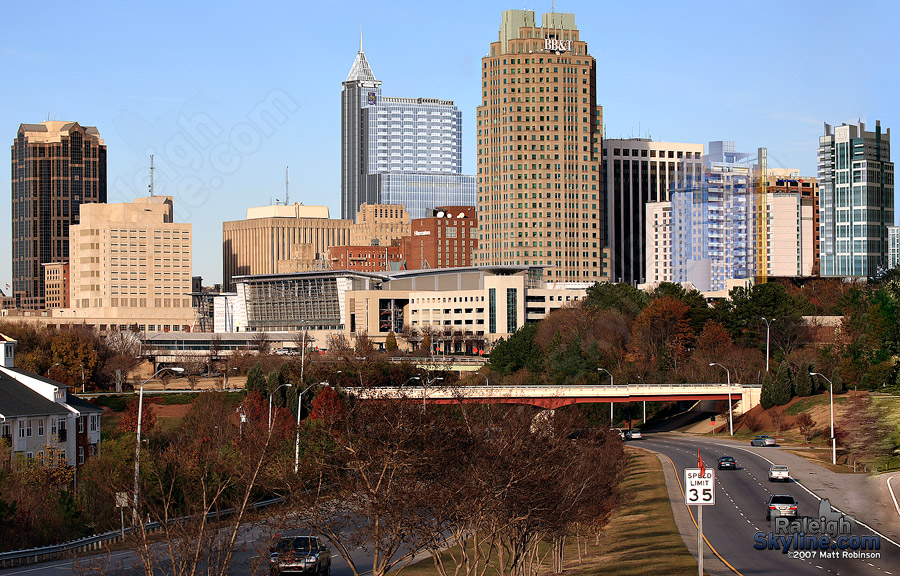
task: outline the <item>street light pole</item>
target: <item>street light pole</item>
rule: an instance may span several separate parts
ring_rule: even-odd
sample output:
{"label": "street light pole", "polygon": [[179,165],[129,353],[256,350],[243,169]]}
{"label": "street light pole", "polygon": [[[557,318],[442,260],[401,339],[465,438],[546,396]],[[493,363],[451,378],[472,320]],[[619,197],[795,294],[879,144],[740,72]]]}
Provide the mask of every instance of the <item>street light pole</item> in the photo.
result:
{"label": "street light pole", "polygon": [[770,355],[769,351],[770,349],[769,345],[770,341],[770,322],[776,321],[773,319],[768,319],[762,316],[762,320],[766,323],[767,328],[766,345],[766,368],[767,374],[769,371],[769,359]]}
{"label": "street light pole", "polygon": [[433,383],[439,381],[443,381],[443,377],[436,377],[426,381],[425,385],[423,389],[423,414],[426,409],[426,393],[429,386]]}
{"label": "street light pole", "polygon": [[82,393],[84,394],[86,393],[85,376],[84,367],[82,363],[80,367],[81,369],[82,389]]}
{"label": "street light pole", "polygon": [[[598,367],[597,370],[599,372],[601,371],[607,373],[610,377],[611,382],[610,386],[614,386],[614,377],[612,373],[606,369]],[[613,418],[614,420],[613,413],[614,404],[611,400],[610,405],[610,427],[613,428]]]}
{"label": "street light pole", "polygon": [[733,431],[732,403],[731,391],[730,374],[730,370],[724,366],[718,363],[713,362],[708,364],[711,366],[718,366],[726,370],[727,377],[728,399],[729,428],[730,435],[733,436],[734,432]]}
{"label": "street light pole", "polygon": [[278,386],[274,391],[270,392],[269,396],[268,411],[268,426],[270,433],[272,429],[272,408],[273,396],[277,391],[283,387],[293,387],[293,383],[285,383]]}
{"label": "street light pole", "polygon": [[809,372],[810,376],[820,376],[828,382],[830,386],[830,406],[831,428],[832,452],[832,461],[833,465],[836,465],[836,441],[834,429],[834,415],[833,392],[833,381],[822,374],[817,372]]}
{"label": "street light pole", "polygon": [[[299,442],[300,426],[302,403],[302,395],[310,389],[315,384],[311,384],[298,394],[297,420],[296,423],[297,427],[296,431],[295,448],[295,458],[294,473],[297,474],[299,469]],[[323,384],[327,386],[327,382]]]}
{"label": "street light pole", "polygon": [[138,509],[139,497],[139,481],[140,459],[141,436],[143,385],[153,379],[164,371],[169,370],[178,373],[183,373],[185,369],[178,367],[165,367],[158,370],[148,378],[140,383],[139,392],[139,398],[137,424],[136,431],[135,466],[134,477],[133,508],[132,517],[135,528],[139,521]]}

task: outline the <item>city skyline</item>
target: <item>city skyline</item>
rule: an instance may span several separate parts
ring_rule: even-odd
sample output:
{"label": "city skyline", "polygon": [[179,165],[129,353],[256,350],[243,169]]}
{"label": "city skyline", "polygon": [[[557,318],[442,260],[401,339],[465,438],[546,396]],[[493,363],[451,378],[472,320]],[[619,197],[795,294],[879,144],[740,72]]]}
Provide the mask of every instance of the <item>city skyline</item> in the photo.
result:
{"label": "city skyline", "polygon": [[[0,37],[0,58],[8,77],[0,109],[3,131],[10,146],[19,124],[56,119],[97,127],[109,150],[109,202],[130,201],[147,193],[150,153],[156,154],[156,193],[175,197],[177,221],[194,223],[194,272],[209,284],[221,281],[221,222],[240,218],[247,208],[284,197],[284,166],[291,166],[291,200],[327,205],[335,215],[340,212],[340,87],[359,45],[359,25],[363,26],[363,47],[392,94],[453,99],[463,115],[463,173],[476,174],[476,109],[480,93],[480,64],[508,3],[462,4],[451,10],[412,3],[398,3],[395,10],[382,11],[361,3],[343,3],[340,7],[269,4],[230,8],[209,19],[206,7],[163,2],[150,9],[101,3],[91,6],[36,8],[22,3],[9,6]],[[898,74],[870,55],[896,53],[900,43],[892,31],[900,21],[899,7],[882,1],[859,4],[796,2],[789,6],[708,4],[689,10],[660,2],[625,6],[569,2],[555,4],[557,12],[571,12],[598,62],[597,91],[608,138],[650,136],[655,140],[701,143],[717,139],[739,140],[744,148],[768,147],[770,167],[798,168],[802,176],[815,176],[817,143],[824,123],[881,122],[884,129],[898,126]],[[26,42],[27,24],[60,31],[76,23],[91,30],[89,47],[105,55],[89,68],[71,69],[72,38],[64,34],[43,34],[40,43]],[[860,22],[865,31],[838,51],[829,49],[828,30],[843,22]],[[724,63],[743,73],[741,83],[705,82],[703,71]],[[10,252],[0,250],[0,289],[12,281]],[[10,200],[0,202],[0,234],[10,238]],[[878,79],[861,88],[830,71],[852,69],[854,77]],[[550,11],[550,2],[525,6],[539,13]],[[0,187],[10,191],[9,172],[2,172]],[[734,35],[735,21],[747,34]],[[58,81],[76,74],[78,82]]]}

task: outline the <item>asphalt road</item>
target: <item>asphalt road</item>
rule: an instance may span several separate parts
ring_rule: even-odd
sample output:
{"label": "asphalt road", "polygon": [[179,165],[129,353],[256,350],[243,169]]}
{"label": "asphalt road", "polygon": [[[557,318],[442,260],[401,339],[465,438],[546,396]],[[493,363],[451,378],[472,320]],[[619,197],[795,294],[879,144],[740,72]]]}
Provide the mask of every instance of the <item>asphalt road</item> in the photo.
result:
{"label": "asphalt road", "polygon": [[[0,576],[81,576],[85,575],[124,576],[142,574],[143,570],[139,557],[135,552],[130,551],[84,555],[78,558],[45,562],[33,565],[0,570]],[[240,535],[234,557],[234,561],[230,573],[234,575],[268,574],[268,565],[264,558],[260,558],[261,549],[269,539],[269,532],[258,528],[250,527]],[[347,563],[332,545],[332,576],[352,576],[352,571]],[[370,555],[359,549],[351,556],[359,569],[364,570],[371,565]],[[161,554],[166,552],[157,545],[156,552]]]}
{"label": "asphalt road", "polygon": [[[738,470],[716,470],[716,505],[705,507],[703,515],[704,534],[710,547],[738,573],[746,576],[759,574],[824,575],[846,575],[869,574],[884,576],[900,575],[900,547],[882,538],[878,558],[843,558],[839,549],[836,558],[822,557],[819,551],[796,553],[792,545],[787,555],[780,549],[754,549],[756,533],[767,534],[774,530],[774,523],[765,520],[767,500],[771,494],[791,494],[798,500],[799,517],[818,517],[820,498],[837,497],[826,493],[815,494],[802,484],[792,479],[789,483],[770,483],[767,476],[770,463],[777,463],[780,452],[777,448],[750,448],[749,443],[742,445],[728,441],[663,434],[647,434],[644,440],[632,443],[637,447],[647,448],[667,456],[674,465],[679,482],[683,482],[683,468],[697,468],[697,448],[707,466],[715,467],[719,456],[730,455],[737,460]],[[852,521],[852,535],[877,535],[870,529]],[[878,527],[864,518],[857,519],[878,531]],[[684,506],[682,492],[678,488],[677,493],[682,499],[672,505]],[[705,558],[713,557],[708,547]],[[691,526],[691,533],[695,535],[695,528]]]}

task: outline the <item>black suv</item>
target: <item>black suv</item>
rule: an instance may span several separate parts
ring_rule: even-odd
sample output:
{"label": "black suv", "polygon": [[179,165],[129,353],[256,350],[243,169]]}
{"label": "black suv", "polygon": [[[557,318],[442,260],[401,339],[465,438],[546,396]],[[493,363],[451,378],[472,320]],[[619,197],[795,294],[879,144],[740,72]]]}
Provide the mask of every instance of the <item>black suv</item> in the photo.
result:
{"label": "black suv", "polygon": [[269,551],[270,575],[295,574],[322,576],[329,576],[331,569],[331,554],[330,549],[326,547],[314,536],[277,536]]}

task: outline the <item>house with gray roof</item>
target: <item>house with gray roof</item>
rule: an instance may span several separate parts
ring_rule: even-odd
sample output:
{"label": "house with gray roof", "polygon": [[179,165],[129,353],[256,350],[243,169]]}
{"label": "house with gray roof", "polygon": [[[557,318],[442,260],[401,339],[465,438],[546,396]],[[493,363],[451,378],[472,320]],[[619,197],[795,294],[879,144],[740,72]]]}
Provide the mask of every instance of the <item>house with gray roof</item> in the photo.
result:
{"label": "house with gray roof", "polygon": [[10,453],[1,455],[4,460],[11,461],[19,457],[30,460],[54,457],[70,466],[83,464],[86,459],[100,451],[100,417],[102,409],[72,394],[64,384],[15,367],[14,363],[16,341],[0,334],[0,440],[2,448]]}

